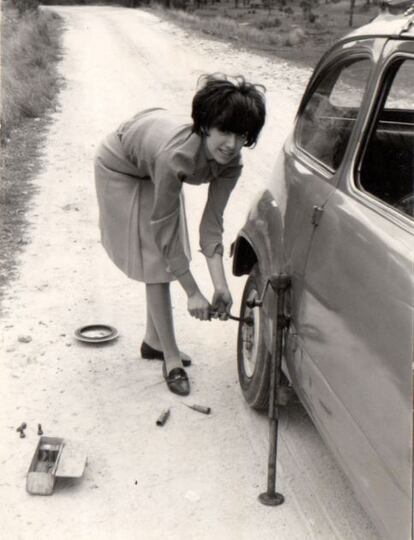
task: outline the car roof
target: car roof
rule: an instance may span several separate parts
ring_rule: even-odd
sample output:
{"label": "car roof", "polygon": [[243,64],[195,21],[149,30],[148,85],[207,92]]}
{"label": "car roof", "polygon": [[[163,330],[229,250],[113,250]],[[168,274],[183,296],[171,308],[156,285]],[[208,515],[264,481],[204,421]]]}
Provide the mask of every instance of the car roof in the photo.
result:
{"label": "car roof", "polygon": [[392,38],[401,37],[410,39],[414,39],[414,3],[413,7],[409,9],[404,13],[395,15],[385,11],[379,15],[369,23],[355,30],[343,37],[340,41],[345,41],[359,39],[367,37],[388,37]]}

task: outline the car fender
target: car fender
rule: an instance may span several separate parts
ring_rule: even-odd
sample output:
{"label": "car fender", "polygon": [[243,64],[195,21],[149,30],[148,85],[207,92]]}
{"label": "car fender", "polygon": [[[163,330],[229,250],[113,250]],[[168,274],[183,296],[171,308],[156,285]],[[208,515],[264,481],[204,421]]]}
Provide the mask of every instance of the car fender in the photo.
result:
{"label": "car fender", "polygon": [[262,274],[265,279],[276,273],[282,272],[283,262],[283,238],[282,234],[283,230],[282,213],[275,199],[268,189],[260,193],[251,207],[245,224],[239,232],[235,241],[232,245],[231,254],[233,258],[233,274],[237,276],[250,273],[254,264],[258,263]]}
{"label": "car fender", "polygon": [[[233,258],[233,265],[232,270],[234,275],[239,276],[250,273],[257,262],[263,279],[263,285],[273,275],[279,273],[283,270],[283,231],[282,214],[278,205],[272,194],[268,189],[258,195],[250,210],[245,224],[238,234],[232,245],[231,254]],[[275,302],[275,294],[270,286],[264,299],[263,308],[267,323],[265,334],[265,341],[267,348],[271,350],[271,324]]]}

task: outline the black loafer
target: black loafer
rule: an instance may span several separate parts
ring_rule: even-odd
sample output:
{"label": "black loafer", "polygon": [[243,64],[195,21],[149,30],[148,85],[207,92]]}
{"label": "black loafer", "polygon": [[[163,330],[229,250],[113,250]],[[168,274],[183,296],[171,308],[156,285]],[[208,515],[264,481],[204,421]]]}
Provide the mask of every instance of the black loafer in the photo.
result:
{"label": "black loafer", "polygon": [[173,368],[167,375],[167,372],[165,362],[163,364],[163,375],[170,391],[176,394],[183,396],[189,395],[190,391],[190,387],[188,377],[184,369],[180,367]]}
{"label": "black loafer", "polygon": [[[164,355],[162,351],[155,349],[149,345],[143,340],[140,351],[142,358],[148,360],[164,360]],[[191,359],[186,356],[181,358],[183,366],[187,367],[191,365]]]}

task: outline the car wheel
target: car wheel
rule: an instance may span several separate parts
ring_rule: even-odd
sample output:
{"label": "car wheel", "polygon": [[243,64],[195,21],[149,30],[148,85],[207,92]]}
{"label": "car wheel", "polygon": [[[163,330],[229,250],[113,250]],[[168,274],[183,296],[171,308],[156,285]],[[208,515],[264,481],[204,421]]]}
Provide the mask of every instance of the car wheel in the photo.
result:
{"label": "car wheel", "polygon": [[253,324],[249,325],[239,322],[237,346],[237,360],[239,380],[243,395],[248,404],[255,409],[262,410],[268,406],[269,394],[269,379],[270,355],[265,346],[264,340],[265,322],[263,311],[260,307],[249,308],[248,302],[259,297],[262,292],[264,284],[258,266],[255,265],[246,283],[242,298],[240,318],[251,318]]}

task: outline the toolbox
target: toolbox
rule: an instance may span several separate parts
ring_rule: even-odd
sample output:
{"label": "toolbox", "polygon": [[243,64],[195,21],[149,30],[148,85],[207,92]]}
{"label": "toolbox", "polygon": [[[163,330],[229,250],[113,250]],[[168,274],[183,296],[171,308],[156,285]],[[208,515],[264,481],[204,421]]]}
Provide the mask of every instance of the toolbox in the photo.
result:
{"label": "toolbox", "polygon": [[28,493],[40,495],[49,495],[53,493],[55,483],[57,478],[79,478],[83,476],[87,461],[86,455],[79,443],[64,438],[44,436],[40,437],[27,474],[26,483],[26,489]]}

